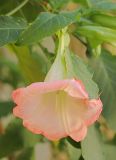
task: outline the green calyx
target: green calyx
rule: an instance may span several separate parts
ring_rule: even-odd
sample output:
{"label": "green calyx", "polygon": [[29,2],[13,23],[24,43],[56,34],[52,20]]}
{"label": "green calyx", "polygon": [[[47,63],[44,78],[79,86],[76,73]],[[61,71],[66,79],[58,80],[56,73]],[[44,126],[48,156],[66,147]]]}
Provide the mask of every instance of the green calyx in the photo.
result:
{"label": "green calyx", "polygon": [[59,41],[58,45],[57,54],[55,60],[50,69],[45,79],[45,81],[49,81],[60,80],[67,78],[68,78],[67,73],[65,58],[65,54],[69,54],[68,53],[67,51],[69,50],[68,47],[70,42],[70,38],[67,32],[67,28],[64,28],[64,29],[58,32],[57,34]]}

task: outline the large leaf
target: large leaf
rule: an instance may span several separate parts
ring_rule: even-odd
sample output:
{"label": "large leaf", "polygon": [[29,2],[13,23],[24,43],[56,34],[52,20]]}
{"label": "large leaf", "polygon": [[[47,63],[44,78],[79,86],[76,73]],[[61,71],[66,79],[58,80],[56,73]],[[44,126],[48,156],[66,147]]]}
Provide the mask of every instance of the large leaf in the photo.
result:
{"label": "large leaf", "polygon": [[31,44],[35,42],[37,42],[44,38],[53,34],[59,30],[69,25],[77,20],[79,18],[77,18],[80,14],[80,10],[74,10],[76,11],[68,12],[67,12],[56,14],[51,13],[47,12],[41,13],[33,23],[23,32],[18,41],[17,44],[24,44],[22,45],[27,44]]}
{"label": "large leaf", "polygon": [[103,141],[103,138],[100,132],[97,127],[93,126],[91,126],[88,131],[87,136],[81,143],[82,149],[82,154],[84,158],[84,160],[114,160],[114,157],[116,157],[116,146],[114,145],[112,145],[107,142]]}
{"label": "large leaf", "polygon": [[102,145],[101,147],[101,142],[98,136],[99,136],[97,132],[96,131],[95,126],[91,126],[93,127],[89,128],[87,136],[85,139],[86,140],[83,140],[81,144],[82,144],[82,154],[84,158],[84,160],[106,160],[103,154]]}
{"label": "large leaf", "polygon": [[110,125],[110,127],[116,130],[116,56],[113,56],[109,53],[105,51],[103,51],[100,57],[94,59],[94,58],[90,60],[90,63],[93,68],[94,72],[94,77],[93,77],[95,81],[96,81],[99,86],[101,94],[101,98],[103,102],[104,107],[103,109],[103,113],[105,117],[108,121]]}
{"label": "large leaf", "polygon": [[92,75],[88,69],[87,70],[87,66],[82,59],[77,56],[73,54],[70,55],[72,56],[68,56],[68,54],[66,54],[66,64],[67,72],[72,75],[76,78],[81,80],[83,82],[88,93],[90,98],[97,98],[98,96],[99,89],[98,89],[97,85],[92,79]]}
{"label": "large leaf", "polygon": [[[70,158],[70,160],[79,160],[79,159],[81,156],[81,149],[79,148],[77,148],[73,146],[68,142],[66,143],[67,145],[68,151]],[[76,142],[75,141],[75,143],[76,143]]]}
{"label": "large leaf", "polygon": [[104,144],[106,143],[102,144],[102,149],[103,147],[105,157],[106,159],[104,160],[114,160],[114,157],[116,157],[116,145]]}
{"label": "large leaf", "polygon": [[18,18],[16,18],[7,16],[0,16],[0,46],[2,46],[8,43],[15,42],[18,38],[19,35],[27,26],[26,22],[21,18],[16,17]]}

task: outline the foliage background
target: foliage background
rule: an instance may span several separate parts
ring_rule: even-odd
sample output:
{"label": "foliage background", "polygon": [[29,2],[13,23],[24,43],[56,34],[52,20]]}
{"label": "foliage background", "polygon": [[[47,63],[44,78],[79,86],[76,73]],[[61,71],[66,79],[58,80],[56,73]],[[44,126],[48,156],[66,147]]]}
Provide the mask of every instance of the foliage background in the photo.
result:
{"label": "foliage background", "polygon": [[[0,2],[0,159],[3,160],[81,160],[115,160],[116,154],[116,2],[108,0],[28,0],[5,0]],[[93,80],[96,82],[99,88],[99,93],[104,105],[102,114],[96,124],[90,127],[86,138],[81,142],[77,143],[68,137],[57,142],[53,142],[49,141],[40,135],[34,135],[24,128],[21,121],[12,115],[12,110],[14,106],[11,97],[12,91],[17,88],[31,83],[37,81],[44,81],[45,76],[54,60],[56,55],[56,49],[58,44],[56,34],[60,30],[65,27],[68,27],[68,31],[70,35],[71,42],[70,43],[70,49],[74,54],[74,58],[72,68],[75,72],[83,81],[87,85],[90,96],[96,96],[97,93],[92,89],[94,83]]]}

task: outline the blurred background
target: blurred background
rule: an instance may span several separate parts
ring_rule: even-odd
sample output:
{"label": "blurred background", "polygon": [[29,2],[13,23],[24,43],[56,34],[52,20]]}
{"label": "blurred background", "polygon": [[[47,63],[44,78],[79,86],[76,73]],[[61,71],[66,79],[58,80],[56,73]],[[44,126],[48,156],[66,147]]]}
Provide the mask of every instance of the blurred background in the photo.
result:
{"label": "blurred background", "polygon": [[[37,70],[42,67],[40,61],[44,59],[45,65],[42,69],[44,74],[46,74],[50,67],[54,59],[55,55],[55,49],[54,38],[48,37],[39,44],[32,46],[31,51],[31,55],[29,49],[25,46],[17,48],[6,45],[0,47],[0,160],[83,160],[80,143],[76,143],[69,138],[67,139],[63,139],[58,142],[51,142],[47,140],[47,139],[40,135],[35,135],[30,132],[23,127],[20,119],[13,117],[12,110],[15,105],[12,101],[11,95],[13,90],[20,87],[24,86],[38,79],[37,75],[33,75],[33,71],[39,74]],[[85,0],[73,0],[75,1],[67,0],[44,0],[28,0],[23,7],[16,12],[13,16],[16,17],[21,17],[25,19],[28,23],[32,23],[40,12],[44,11],[48,11],[56,13],[63,10],[70,11],[85,5]],[[105,138],[106,139],[110,140],[110,149],[109,146],[105,148],[105,152],[108,152],[106,160],[109,160],[111,156],[113,158],[110,160],[115,160],[116,144],[115,131],[107,125],[106,119],[101,116],[99,122],[101,124],[100,131]],[[87,58],[88,49],[86,45],[79,39],[73,35],[71,35],[70,49],[76,54],[82,58],[83,58],[85,62],[88,62],[88,56]],[[0,15],[6,15],[16,8],[21,4],[22,4],[23,0],[0,0]],[[116,46],[109,43],[103,43],[102,46],[111,56],[116,56]],[[115,8],[110,14],[115,16],[116,12],[116,7]],[[92,1],[93,7],[96,7],[97,1],[94,5],[94,0]],[[116,5],[116,1],[115,0],[111,2]],[[94,159],[85,158],[85,160],[92,160]],[[25,67],[23,64],[23,60],[25,60]],[[116,80],[116,71],[114,74]],[[99,158],[94,160],[103,160]],[[48,57],[49,61],[45,58]],[[41,78],[44,79],[45,75]],[[71,30],[72,28],[75,26],[71,26]],[[111,151],[109,154],[109,149]],[[116,106],[116,102],[114,105]]]}

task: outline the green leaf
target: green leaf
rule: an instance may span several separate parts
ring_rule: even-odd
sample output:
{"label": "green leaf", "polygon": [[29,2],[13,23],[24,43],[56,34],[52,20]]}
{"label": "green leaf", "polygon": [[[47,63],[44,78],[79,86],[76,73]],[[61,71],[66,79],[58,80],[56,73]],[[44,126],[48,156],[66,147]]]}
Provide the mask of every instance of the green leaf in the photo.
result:
{"label": "green leaf", "polygon": [[55,33],[59,30],[71,24],[77,20],[79,15],[80,15],[80,10],[76,10],[71,12],[66,12],[62,13],[64,12],[57,14],[55,14],[47,12],[41,13],[33,23],[25,30],[19,38],[19,40],[17,42],[18,45],[31,44],[35,42],[37,42],[46,37],[54,34]]}
{"label": "green leaf", "polygon": [[80,142],[77,142],[72,139],[73,138],[68,137],[66,138],[69,143],[74,147],[80,149],[81,149],[81,145]]}
{"label": "green leaf", "polygon": [[[19,61],[19,66],[20,64],[21,71],[27,83],[30,83],[39,81],[43,81],[47,71],[46,69],[46,72],[44,68],[46,64],[46,60],[41,57],[35,53],[31,53],[31,52],[28,47],[19,47],[13,46],[14,51]],[[44,63],[45,65],[43,65]],[[47,63],[48,65],[48,62]]]}
{"label": "green leaf", "polygon": [[116,102],[116,56],[111,55],[110,53],[106,51],[102,51],[101,55],[97,58],[94,58],[90,60],[90,64],[94,71],[94,79],[97,83],[100,89],[101,94],[101,98],[103,102],[104,110],[103,108],[103,113],[109,124],[111,128],[115,129],[116,131],[116,106],[115,108]]}
{"label": "green leaf", "polygon": [[76,148],[72,146],[69,142],[65,143],[67,144],[68,151],[70,158],[70,160],[79,160],[79,159],[81,155],[81,149]]}
{"label": "green leaf", "polygon": [[13,102],[9,101],[7,102],[0,102],[0,118],[6,116],[11,113],[12,113],[13,106]]}
{"label": "green leaf", "polygon": [[104,160],[114,160],[114,157],[116,157],[116,145],[105,144],[101,144],[104,145],[102,147],[104,151],[104,154],[106,159]]}
{"label": "green leaf", "polygon": [[14,123],[9,124],[6,130],[5,129],[5,133],[0,135],[0,158],[7,156],[20,149],[23,147],[23,139],[21,133],[22,127],[19,123],[18,121],[18,124],[16,120]]}
{"label": "green leaf", "polygon": [[78,27],[77,33],[88,38],[88,39],[91,38],[89,39],[94,39],[94,38],[102,42],[115,42],[116,40],[116,30],[111,29],[106,27],[98,26],[81,26],[83,27]]}
{"label": "green leaf", "polygon": [[6,16],[0,16],[0,46],[2,46],[6,44],[15,42],[18,38],[19,34],[25,29],[26,29],[27,25],[25,21],[21,18],[15,17],[17,18]]}
{"label": "green leaf", "polygon": [[96,133],[96,129],[95,126],[91,126],[88,131],[87,136],[81,143],[82,147],[82,153],[84,160],[106,160],[104,156],[101,144],[101,142],[98,136],[99,136],[97,132]]}
{"label": "green leaf", "polygon": [[92,75],[89,71],[87,67],[87,66],[82,59],[77,56],[73,54],[72,53],[70,57],[69,54],[66,54],[66,64],[67,72],[72,75],[74,75],[75,78],[79,79],[83,82],[88,93],[90,98],[97,98],[98,96],[99,89],[98,89],[97,85],[92,79]]}
{"label": "green leaf", "polygon": [[93,126],[91,126],[88,131],[87,136],[81,143],[82,149],[82,154],[84,158],[84,160],[94,160],[92,159],[97,160],[114,160],[114,157],[116,157],[116,145],[112,145],[107,142],[105,142],[104,143],[103,138],[100,132],[97,127]]}

